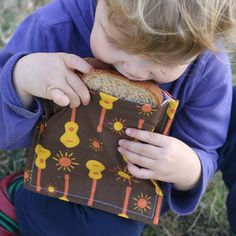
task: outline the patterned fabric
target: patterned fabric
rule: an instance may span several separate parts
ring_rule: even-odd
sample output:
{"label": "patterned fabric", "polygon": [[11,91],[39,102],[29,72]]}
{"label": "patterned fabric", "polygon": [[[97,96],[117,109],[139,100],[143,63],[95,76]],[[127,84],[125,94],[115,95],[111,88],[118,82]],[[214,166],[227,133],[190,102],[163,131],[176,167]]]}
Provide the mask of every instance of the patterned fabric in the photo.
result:
{"label": "patterned fabric", "polygon": [[23,175],[21,174],[15,173],[17,174],[13,174],[6,177],[0,181],[0,204],[0,235],[3,236],[20,236],[19,228],[16,219],[15,211],[13,203],[14,201],[15,193],[23,184]]}
{"label": "patterned fabric", "polygon": [[124,138],[128,138],[124,131],[126,127],[133,127],[158,133],[167,134],[174,117],[178,102],[163,92],[165,98],[163,103],[159,106],[153,107],[147,104],[140,104],[117,98],[101,92],[91,91],[91,100],[89,106],[81,106],[77,108],[61,107],[47,101],[44,105],[46,113],[46,118],[37,126],[34,136],[24,176],[25,180],[25,187],[30,190],[49,196],[58,198],[61,200],[73,202],[83,205],[92,207],[118,215],[122,217],[131,219],[157,226],[159,218],[163,197],[161,185],[158,181],[138,179],[131,175],[127,168],[126,158],[117,152],[117,144],[119,139]]}

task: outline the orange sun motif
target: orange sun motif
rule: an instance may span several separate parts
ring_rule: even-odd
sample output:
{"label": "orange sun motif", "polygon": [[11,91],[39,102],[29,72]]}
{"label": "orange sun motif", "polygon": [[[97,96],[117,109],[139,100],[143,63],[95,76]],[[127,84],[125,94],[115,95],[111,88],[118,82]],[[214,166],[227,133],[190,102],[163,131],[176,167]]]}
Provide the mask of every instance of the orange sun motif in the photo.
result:
{"label": "orange sun motif", "polygon": [[59,163],[56,164],[57,167],[58,165],[58,171],[62,169],[64,170],[62,171],[64,171],[68,170],[67,171],[71,172],[71,169],[75,169],[74,165],[79,165],[79,163],[73,161],[77,159],[72,157],[73,153],[72,152],[69,156],[67,152],[64,155],[60,150],[59,154],[61,155],[57,154],[57,158],[55,157],[52,158]]}
{"label": "orange sun motif", "polygon": [[96,152],[103,151],[103,143],[99,140],[96,138],[92,138],[88,140],[90,141],[89,147],[91,148]]}
{"label": "orange sun motif", "polygon": [[139,210],[137,211],[141,212],[141,214],[145,213],[147,210],[148,208],[150,211],[151,207],[150,206],[151,202],[149,201],[151,198],[151,196],[146,195],[144,196],[142,192],[140,195],[139,194],[137,198],[134,198],[133,196],[133,200],[135,200],[134,209],[135,210]]}
{"label": "orange sun motif", "polygon": [[47,190],[49,195],[52,196],[56,194],[56,187],[51,184],[48,184],[47,186]]}
{"label": "orange sun motif", "polygon": [[28,169],[27,168],[24,172],[23,178],[24,176],[24,182],[28,182],[31,178],[31,171]]}
{"label": "orange sun motif", "polygon": [[144,104],[140,106],[136,106],[138,109],[138,114],[143,114],[143,115],[148,117],[154,113],[152,112],[156,112],[158,110],[153,109],[151,105],[147,104]]}
{"label": "orange sun motif", "polygon": [[123,133],[124,133],[124,129],[126,128],[126,121],[121,118],[117,119],[119,118],[114,118],[113,117],[112,122],[107,123],[112,126],[111,128],[112,132],[114,132],[120,135]]}
{"label": "orange sun motif", "polygon": [[140,183],[140,181],[136,180],[134,176],[131,175],[128,171],[127,166],[126,168],[125,166],[123,171],[120,167],[115,167],[112,169],[110,169],[110,173],[111,172],[115,173],[115,176],[117,176],[116,181],[120,181],[118,180],[122,179],[124,183],[125,182],[129,182],[128,183],[130,186],[132,182],[136,183]]}

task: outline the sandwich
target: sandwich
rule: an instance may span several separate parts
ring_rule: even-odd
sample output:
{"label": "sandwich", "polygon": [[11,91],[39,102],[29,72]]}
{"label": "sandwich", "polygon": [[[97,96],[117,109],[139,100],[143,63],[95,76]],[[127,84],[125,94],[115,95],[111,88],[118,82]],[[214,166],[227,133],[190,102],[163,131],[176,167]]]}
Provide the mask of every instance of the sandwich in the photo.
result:
{"label": "sandwich", "polygon": [[128,79],[110,66],[101,62],[96,59],[88,58],[87,61],[94,66],[95,70],[89,74],[79,74],[81,79],[86,85],[90,89],[108,94],[117,98],[134,102],[141,104],[148,104],[152,106],[156,106],[160,105],[163,101],[163,94],[159,86],[152,81],[132,81]]}

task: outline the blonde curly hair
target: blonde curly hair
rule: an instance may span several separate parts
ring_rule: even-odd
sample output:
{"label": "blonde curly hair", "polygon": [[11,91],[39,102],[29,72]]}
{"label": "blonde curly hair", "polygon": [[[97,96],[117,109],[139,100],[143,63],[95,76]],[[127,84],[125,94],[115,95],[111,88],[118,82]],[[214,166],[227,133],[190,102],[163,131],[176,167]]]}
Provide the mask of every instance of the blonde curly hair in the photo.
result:
{"label": "blonde curly hair", "polygon": [[220,39],[223,43],[232,41],[232,36],[236,36],[236,24],[235,20],[236,14],[236,0],[105,0],[108,7],[108,14],[109,26],[106,30],[108,41],[117,48],[124,50],[132,54],[141,54],[153,60],[169,63],[184,63],[190,59],[206,50],[218,51],[221,43],[217,43]]}

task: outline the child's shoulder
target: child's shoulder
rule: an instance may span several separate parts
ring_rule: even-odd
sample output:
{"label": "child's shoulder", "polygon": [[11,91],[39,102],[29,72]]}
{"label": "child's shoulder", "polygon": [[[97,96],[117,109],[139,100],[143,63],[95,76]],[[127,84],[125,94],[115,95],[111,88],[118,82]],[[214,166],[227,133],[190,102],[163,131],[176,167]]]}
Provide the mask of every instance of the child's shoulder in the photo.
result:
{"label": "child's shoulder", "polygon": [[230,64],[228,55],[223,49],[219,49],[218,53],[211,51],[207,51],[198,56],[190,65],[190,69],[191,68],[188,72],[194,72],[197,81],[201,81],[202,79],[206,78],[207,75],[219,74],[220,73],[230,72]]}
{"label": "child's shoulder", "polygon": [[34,14],[40,22],[41,24],[45,26],[49,26],[67,23],[69,23],[72,21],[70,15],[69,15],[67,10],[64,6],[62,2],[63,1],[57,0],[45,5],[37,10]]}

